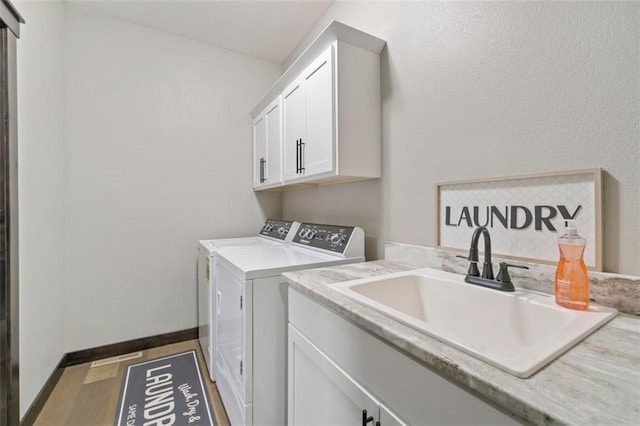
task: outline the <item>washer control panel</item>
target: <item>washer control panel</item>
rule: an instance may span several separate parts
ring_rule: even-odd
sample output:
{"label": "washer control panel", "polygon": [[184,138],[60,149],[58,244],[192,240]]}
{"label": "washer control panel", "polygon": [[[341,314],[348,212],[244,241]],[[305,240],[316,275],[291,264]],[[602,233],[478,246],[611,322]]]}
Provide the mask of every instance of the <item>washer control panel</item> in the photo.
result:
{"label": "washer control panel", "polygon": [[294,221],[283,221],[279,220],[267,219],[267,220],[258,234],[281,240],[284,240],[291,229]]}
{"label": "washer control panel", "polygon": [[344,253],[346,247],[355,227],[343,226],[324,225],[318,224],[302,223],[294,237],[293,242],[337,253]]}

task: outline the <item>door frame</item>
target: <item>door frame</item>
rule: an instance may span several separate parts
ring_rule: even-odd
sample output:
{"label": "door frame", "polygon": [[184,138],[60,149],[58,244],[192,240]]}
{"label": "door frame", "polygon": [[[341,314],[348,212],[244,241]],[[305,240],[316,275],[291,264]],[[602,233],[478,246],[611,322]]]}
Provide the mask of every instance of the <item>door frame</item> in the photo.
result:
{"label": "door frame", "polygon": [[16,53],[20,27],[24,20],[8,0],[1,0],[0,5],[0,424],[15,425],[20,424],[19,387],[18,278],[18,222],[17,115]]}

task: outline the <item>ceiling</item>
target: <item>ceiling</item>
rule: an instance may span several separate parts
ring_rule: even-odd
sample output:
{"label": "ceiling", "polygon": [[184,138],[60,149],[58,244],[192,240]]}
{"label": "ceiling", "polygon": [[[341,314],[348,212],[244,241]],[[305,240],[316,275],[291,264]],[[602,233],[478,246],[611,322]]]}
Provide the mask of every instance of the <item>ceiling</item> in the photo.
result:
{"label": "ceiling", "polygon": [[331,5],[334,0],[65,0],[71,5],[196,40],[241,53],[282,64],[291,52]]}

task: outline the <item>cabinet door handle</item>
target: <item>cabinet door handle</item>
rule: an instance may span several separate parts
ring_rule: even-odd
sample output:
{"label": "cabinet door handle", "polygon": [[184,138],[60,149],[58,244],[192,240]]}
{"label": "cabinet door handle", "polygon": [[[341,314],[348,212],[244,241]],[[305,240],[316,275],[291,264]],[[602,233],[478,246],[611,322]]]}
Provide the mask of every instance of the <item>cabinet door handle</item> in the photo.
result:
{"label": "cabinet door handle", "polygon": [[216,307],[217,315],[220,315],[221,297],[221,293],[220,291],[216,291],[217,296]]}
{"label": "cabinet door handle", "polygon": [[296,173],[300,173],[300,139],[296,139]]}
{"label": "cabinet door handle", "polygon": [[260,183],[264,183],[266,181],[265,174],[265,167],[266,161],[263,156],[260,160]]}
{"label": "cabinet door handle", "polygon": [[373,416],[367,416],[367,411],[368,410],[364,409],[362,411],[362,426],[366,426],[369,422],[373,422],[374,420]]}
{"label": "cabinet door handle", "polygon": [[303,143],[301,138],[300,140],[300,146],[299,150],[300,154],[299,153],[300,159],[300,168],[299,173],[302,173],[305,169],[304,165],[303,148],[305,144],[304,141]]}

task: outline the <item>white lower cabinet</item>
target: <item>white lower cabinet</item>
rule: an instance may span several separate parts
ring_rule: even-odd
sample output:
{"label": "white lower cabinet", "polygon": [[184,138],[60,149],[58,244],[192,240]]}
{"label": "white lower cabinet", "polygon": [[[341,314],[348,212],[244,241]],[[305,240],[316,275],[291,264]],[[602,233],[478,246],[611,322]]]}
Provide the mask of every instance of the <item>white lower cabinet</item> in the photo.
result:
{"label": "white lower cabinet", "polygon": [[354,425],[358,424],[383,425],[405,425],[385,407],[293,327],[289,325],[289,360],[288,377],[289,397],[288,424],[293,425]]}
{"label": "white lower cabinet", "polygon": [[[288,365],[288,425],[359,425],[382,426],[411,424],[418,425],[509,425],[524,424],[521,420],[485,401],[475,394],[452,382],[321,305],[289,288]],[[367,423],[363,417],[363,410],[367,410],[367,417],[374,417]]]}

